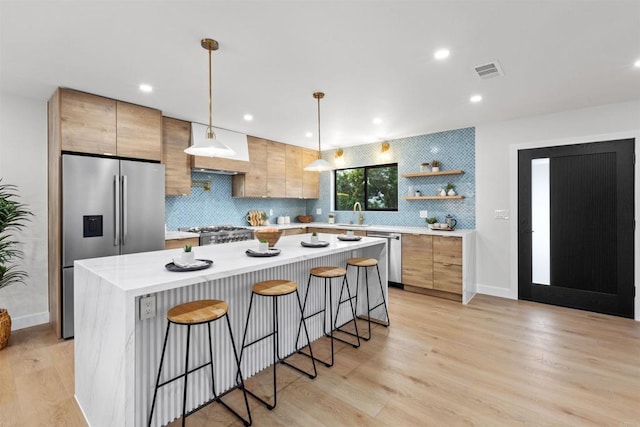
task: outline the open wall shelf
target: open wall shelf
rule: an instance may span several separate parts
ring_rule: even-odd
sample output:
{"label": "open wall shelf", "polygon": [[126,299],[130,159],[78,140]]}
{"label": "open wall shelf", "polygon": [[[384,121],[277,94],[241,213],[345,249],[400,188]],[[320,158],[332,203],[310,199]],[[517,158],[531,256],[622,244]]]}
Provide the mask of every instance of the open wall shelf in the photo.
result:
{"label": "open wall shelf", "polygon": [[402,199],[405,200],[437,200],[456,199],[464,199],[464,196],[456,195],[454,196],[403,196]]}
{"label": "open wall shelf", "polygon": [[406,178],[421,177],[431,176],[452,175],[459,175],[464,174],[464,171],[460,170],[446,170],[448,171],[430,172],[418,172],[414,173],[402,174],[401,176]]}

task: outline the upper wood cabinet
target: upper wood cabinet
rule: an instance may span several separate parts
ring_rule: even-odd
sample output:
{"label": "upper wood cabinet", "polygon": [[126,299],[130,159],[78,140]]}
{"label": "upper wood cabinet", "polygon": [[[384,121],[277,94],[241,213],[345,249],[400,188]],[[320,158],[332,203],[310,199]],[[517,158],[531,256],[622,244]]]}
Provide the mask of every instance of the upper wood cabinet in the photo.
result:
{"label": "upper wood cabinet", "polygon": [[285,175],[285,190],[287,198],[299,198],[303,197],[303,151],[302,147],[290,145],[286,145],[286,157],[285,166],[286,170]]}
{"label": "upper wood cabinet", "polygon": [[190,145],[190,137],[191,127],[190,123],[185,121],[164,117],[163,122],[163,162],[165,165],[165,189],[166,195],[186,195],[190,194],[191,184],[191,165],[190,156],[183,151]]}
{"label": "upper wood cabinet", "polygon": [[282,143],[272,141],[268,141],[267,148],[267,196],[273,198],[282,198],[286,197],[286,145]]}
{"label": "upper wood cabinet", "polygon": [[59,108],[61,150],[65,151],[125,157],[158,161],[162,161],[162,116],[159,110],[140,106],[69,89],[59,89],[59,104],[50,104],[50,108]]}
{"label": "upper wood cabinet", "polygon": [[49,108],[59,110],[61,150],[66,151],[111,155],[116,155],[117,150],[116,143],[116,101],[82,92],[68,89],[59,89],[58,104],[50,101]]}
{"label": "upper wood cabinet", "polygon": [[306,171],[303,168],[318,158],[318,151],[304,148],[302,150],[302,198],[317,199],[319,198],[319,178],[320,174],[318,172]]}
{"label": "upper wood cabinet", "polygon": [[247,174],[233,175],[232,192],[233,197],[267,197],[267,140],[250,136],[248,136],[248,149],[251,169]]}
{"label": "upper wood cabinet", "polygon": [[117,135],[117,155],[120,157],[162,161],[162,114],[160,110],[150,108],[118,101],[117,100],[116,113]]}

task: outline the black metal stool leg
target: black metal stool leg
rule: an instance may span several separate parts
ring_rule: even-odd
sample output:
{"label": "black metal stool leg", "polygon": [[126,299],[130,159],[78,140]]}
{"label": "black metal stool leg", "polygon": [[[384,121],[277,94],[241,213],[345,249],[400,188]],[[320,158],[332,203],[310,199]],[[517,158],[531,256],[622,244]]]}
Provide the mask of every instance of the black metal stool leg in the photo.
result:
{"label": "black metal stool leg", "polygon": [[[313,355],[312,346],[310,341],[306,324],[306,320],[323,313],[323,333],[325,336],[329,336],[326,331],[326,300],[327,296],[326,281],[325,279],[324,296],[324,308],[316,312],[306,316],[304,314],[306,308],[311,282],[312,275],[309,275],[307,286],[305,293],[305,298],[301,308],[302,314],[301,321],[299,325],[296,341],[296,348],[298,348],[297,352],[302,355],[309,357],[314,361],[314,373],[316,372],[315,361],[322,363],[327,367],[331,367],[332,363],[327,362]],[[310,355],[301,350],[305,347],[298,347],[299,337],[304,322],[304,327],[307,335],[307,339]],[[309,378],[315,378],[315,374],[314,377]]]}
{"label": "black metal stool leg", "polygon": [[[247,320],[245,324],[245,326],[242,343],[240,355],[240,362],[242,359],[242,355],[243,357],[244,350],[246,347],[246,341],[248,330],[250,318],[250,316],[253,304],[254,295],[253,292],[250,298],[250,302],[248,311],[247,316]],[[236,383],[238,383],[238,377],[240,374],[240,370],[238,370],[238,374],[236,376]],[[242,379],[241,377],[240,375],[240,379]]]}
{"label": "black metal stool leg", "polygon": [[[390,319],[388,311],[386,299],[384,295],[384,290],[382,284],[381,278],[378,265],[376,265],[377,272],[379,280],[379,284],[381,292],[382,300],[382,304],[384,308],[387,320],[386,324],[381,322],[376,322],[378,323],[385,327],[391,326],[390,325]],[[373,308],[373,309],[377,308],[379,305]]]}
{"label": "black metal stool leg", "polygon": [[[357,348],[360,346],[360,338],[358,330],[356,312],[353,301],[355,297],[351,295],[349,284],[346,274],[343,278],[336,316],[333,326],[336,331],[355,337],[358,342],[353,343],[336,336],[334,338],[345,343]],[[337,325],[337,322],[341,306],[347,302],[350,304],[352,316],[350,320],[348,320],[341,325]],[[344,326],[352,321],[354,322],[355,334],[351,332],[342,329]],[[347,293],[347,299],[343,300],[342,297],[346,286]]]}
{"label": "black metal stool leg", "polygon": [[187,387],[188,381],[187,383],[188,377],[188,366],[190,345],[190,333],[191,325],[187,325],[187,337],[186,350],[185,365],[184,382],[183,399],[182,422],[182,426],[184,427],[186,422],[186,416],[185,418],[186,409]]}
{"label": "black metal stool leg", "polygon": [[168,322],[165,334],[164,342],[163,347],[156,383],[152,404],[149,417],[148,426],[150,427],[155,406],[157,396],[157,392],[159,388],[159,385],[162,369],[168,338],[171,322]]}
{"label": "black metal stool leg", "polygon": [[215,379],[214,375],[213,354],[212,348],[211,329],[211,322],[207,322],[208,338],[209,343],[209,347],[211,370],[212,390],[214,398],[214,399],[218,399],[217,392],[216,394]]}
{"label": "black metal stool leg", "polygon": [[250,426],[252,423],[252,418],[247,396],[247,394],[242,376],[240,363],[240,359],[237,352],[229,318],[228,315],[225,315],[232,348],[233,350],[234,356],[240,379],[240,386],[242,389],[246,408],[248,416],[248,421],[240,416],[238,413],[221,400],[218,401],[222,404],[241,420],[242,420],[245,426]]}

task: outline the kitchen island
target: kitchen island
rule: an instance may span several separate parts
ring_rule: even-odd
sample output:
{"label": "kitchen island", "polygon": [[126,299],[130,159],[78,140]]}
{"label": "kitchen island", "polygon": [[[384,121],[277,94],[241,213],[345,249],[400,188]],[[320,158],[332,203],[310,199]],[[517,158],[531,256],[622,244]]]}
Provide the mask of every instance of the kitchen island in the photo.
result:
{"label": "kitchen island", "polygon": [[[147,424],[166,324],[166,312],[174,305],[198,299],[221,299],[228,303],[230,320],[237,348],[241,345],[252,285],[259,281],[281,278],[297,282],[302,296],[306,289],[309,269],[322,265],[344,266],[348,258],[361,256],[379,259],[384,288],[386,293],[386,272],[387,242],[383,239],[365,237],[358,241],[339,241],[335,235],[320,234],[320,240],[328,241],[330,246],[322,248],[304,248],[299,243],[310,238],[308,234],[282,237],[276,246],[282,251],[279,256],[259,258],[247,257],[245,249],[258,247],[256,240],[193,248],[197,258],[214,260],[213,266],[205,270],[179,273],[167,271],[164,266],[181,253],[178,249],[75,261],[75,396],[90,426],[141,426]],[[212,325],[215,354],[216,390],[219,394],[235,385],[232,350],[223,323],[217,322]],[[280,348],[282,354],[292,354],[300,317],[295,297],[284,299],[280,307]],[[182,381],[177,381],[160,389],[153,425],[163,425],[180,416]],[[162,378],[168,378],[183,372],[186,328],[172,328]],[[251,356],[242,358],[243,376],[250,377],[271,364],[272,355],[268,339],[252,348]],[[210,398],[209,370],[201,370],[189,376],[190,391],[187,401],[188,411]],[[190,366],[198,366],[206,361],[206,328],[193,328]],[[264,333],[269,327],[267,305],[260,304],[250,328],[252,334]],[[156,301],[155,316],[141,321],[140,298],[150,296]],[[321,306],[321,286],[310,291],[308,305],[313,308]],[[308,325],[312,341],[323,335],[321,320]],[[377,279],[376,275],[370,275],[372,299],[376,299]],[[358,314],[365,313],[364,297],[359,299]],[[384,312],[381,306],[372,316],[384,320]],[[355,269],[350,269],[349,282],[355,284]],[[338,322],[346,320],[347,310],[343,308]],[[340,292],[333,292],[336,301]]]}

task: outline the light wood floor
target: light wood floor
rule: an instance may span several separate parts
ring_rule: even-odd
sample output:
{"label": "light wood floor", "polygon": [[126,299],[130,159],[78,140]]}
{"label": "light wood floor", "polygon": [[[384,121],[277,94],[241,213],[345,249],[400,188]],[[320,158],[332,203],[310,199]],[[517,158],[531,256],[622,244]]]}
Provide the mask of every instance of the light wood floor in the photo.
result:
{"label": "light wood floor", "polygon": [[[251,399],[255,426],[352,426],[452,426],[456,425],[505,426],[523,425],[640,426],[640,323],[632,320],[533,303],[478,296],[467,306],[454,302],[390,289],[391,328],[375,327],[373,339],[357,349],[340,345],[334,368],[320,367],[318,379],[310,380],[285,367],[279,367],[278,407],[270,412]],[[85,424],[73,397],[73,341],[59,341],[47,326],[14,332],[9,347],[0,352],[0,426],[80,426]],[[215,403],[188,418],[188,426],[240,425]],[[268,371],[249,381],[255,390],[270,390]],[[228,396],[229,402],[240,409],[239,391]]]}

